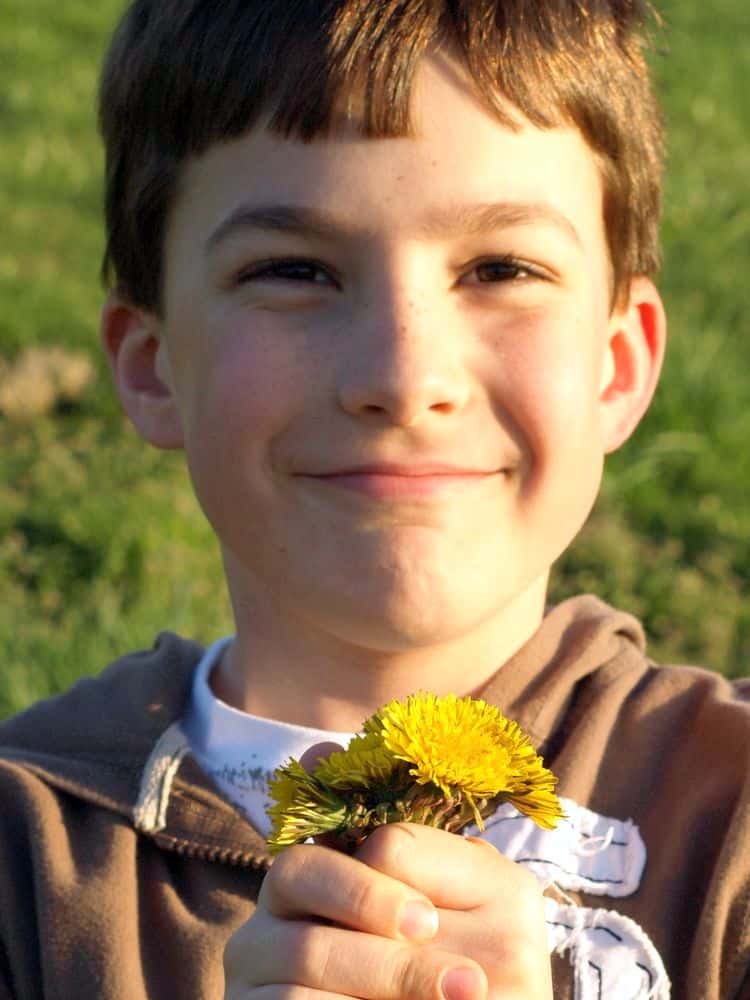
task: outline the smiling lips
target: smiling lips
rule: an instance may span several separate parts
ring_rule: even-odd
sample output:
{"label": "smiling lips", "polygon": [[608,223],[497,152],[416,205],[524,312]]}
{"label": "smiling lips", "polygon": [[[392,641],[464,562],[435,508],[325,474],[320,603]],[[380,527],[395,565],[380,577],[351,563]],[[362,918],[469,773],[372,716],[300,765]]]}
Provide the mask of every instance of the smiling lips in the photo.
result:
{"label": "smiling lips", "polygon": [[489,471],[442,465],[408,466],[389,464],[382,464],[341,470],[336,472],[311,476],[309,478],[340,488],[359,493],[376,500],[423,499],[435,498],[449,491],[472,486],[501,474],[504,470],[499,469]]}

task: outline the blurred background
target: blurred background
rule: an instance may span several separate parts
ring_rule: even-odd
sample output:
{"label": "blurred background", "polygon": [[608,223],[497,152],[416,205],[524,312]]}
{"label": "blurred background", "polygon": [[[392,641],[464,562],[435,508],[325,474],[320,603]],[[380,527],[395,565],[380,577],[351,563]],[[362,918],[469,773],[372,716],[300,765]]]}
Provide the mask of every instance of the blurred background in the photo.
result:
{"label": "blurred background", "polygon": [[[97,326],[102,294],[98,274],[103,241],[100,206],[102,159],[95,127],[95,98],[100,57],[123,6],[122,0],[5,0],[0,7],[0,665],[0,718],[68,685],[77,676],[97,672],[117,654],[149,645],[164,627],[206,641],[232,630],[219,561],[177,456],[152,451],[138,441],[118,409],[98,343]],[[589,524],[553,572],[553,599],[588,589],[638,615],[647,627],[652,655],[663,661],[701,664],[734,676],[750,673],[750,290],[750,6],[746,0],[662,0],[665,28],[658,36],[653,63],[668,122],[669,156],[663,233],[665,262],[661,285],[671,322],[666,372],[651,412],[631,442],[609,462],[602,494]]]}

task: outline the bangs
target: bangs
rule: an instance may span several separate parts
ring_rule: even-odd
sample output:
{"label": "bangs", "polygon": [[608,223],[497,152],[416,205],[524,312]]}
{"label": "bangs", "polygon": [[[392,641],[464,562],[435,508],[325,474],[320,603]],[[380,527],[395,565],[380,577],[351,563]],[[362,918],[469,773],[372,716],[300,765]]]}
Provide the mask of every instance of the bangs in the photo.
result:
{"label": "bangs", "polygon": [[[629,60],[640,58],[631,33],[620,32],[609,3],[583,5],[569,0],[499,3],[495,0],[321,0],[226,1],[220,4],[172,2],[137,6],[121,28],[119,41],[131,43],[137,8],[145,8],[138,33],[160,52],[140,82],[146,98],[139,109],[161,126],[152,133],[180,157],[245,133],[264,115],[272,132],[306,141],[329,135],[342,117],[356,121],[364,137],[399,137],[411,134],[409,107],[414,73],[427,50],[444,50],[463,64],[484,104],[509,125],[508,104],[537,126],[552,127],[567,119],[575,125],[576,90],[617,92],[606,50],[621,49]],[[117,37],[108,64],[122,65]],[[105,85],[116,92],[119,83],[105,69]]]}

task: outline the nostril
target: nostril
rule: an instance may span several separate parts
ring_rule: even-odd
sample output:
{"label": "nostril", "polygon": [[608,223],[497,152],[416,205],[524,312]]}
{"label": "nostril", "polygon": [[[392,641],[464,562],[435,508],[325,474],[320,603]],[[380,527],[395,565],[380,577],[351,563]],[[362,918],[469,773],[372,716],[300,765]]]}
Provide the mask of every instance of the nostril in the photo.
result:
{"label": "nostril", "polygon": [[465,406],[470,394],[469,381],[461,372],[445,376],[428,371],[381,371],[372,368],[347,377],[337,386],[337,395],[340,406],[349,414],[370,419],[387,420],[395,424],[406,426],[426,417],[447,417],[457,413]]}

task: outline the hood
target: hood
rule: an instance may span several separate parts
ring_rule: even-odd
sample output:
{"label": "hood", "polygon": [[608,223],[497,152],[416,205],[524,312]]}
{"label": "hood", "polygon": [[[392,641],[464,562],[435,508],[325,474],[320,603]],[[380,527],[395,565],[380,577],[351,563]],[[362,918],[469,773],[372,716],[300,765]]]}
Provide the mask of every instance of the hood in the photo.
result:
{"label": "hood", "polygon": [[477,695],[496,705],[527,732],[538,751],[547,755],[555,742],[571,703],[582,686],[596,677],[596,684],[609,685],[617,679],[628,678],[627,684],[636,683],[643,675],[646,664],[644,658],[646,642],[642,626],[633,616],[616,610],[592,595],[579,595],[548,609],[538,629],[523,647],[503,665]]}

